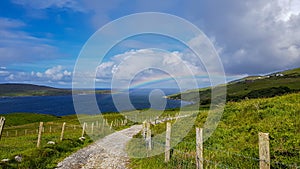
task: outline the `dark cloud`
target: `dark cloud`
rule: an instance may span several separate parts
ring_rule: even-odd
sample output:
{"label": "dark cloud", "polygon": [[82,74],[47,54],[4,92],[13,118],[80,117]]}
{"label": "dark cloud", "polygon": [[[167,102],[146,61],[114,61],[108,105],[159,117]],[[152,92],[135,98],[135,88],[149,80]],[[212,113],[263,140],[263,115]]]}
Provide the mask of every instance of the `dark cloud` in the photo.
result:
{"label": "dark cloud", "polygon": [[300,52],[299,48],[300,42],[300,15],[293,15],[287,20],[280,20],[280,16],[285,15],[284,10],[287,7],[282,5],[276,1],[236,1],[197,1],[187,3],[186,8],[190,9],[185,13],[211,37],[215,38],[215,44],[222,48],[221,57],[225,68],[228,73],[239,74],[247,73],[249,74],[264,73],[278,70],[291,68],[300,66]]}

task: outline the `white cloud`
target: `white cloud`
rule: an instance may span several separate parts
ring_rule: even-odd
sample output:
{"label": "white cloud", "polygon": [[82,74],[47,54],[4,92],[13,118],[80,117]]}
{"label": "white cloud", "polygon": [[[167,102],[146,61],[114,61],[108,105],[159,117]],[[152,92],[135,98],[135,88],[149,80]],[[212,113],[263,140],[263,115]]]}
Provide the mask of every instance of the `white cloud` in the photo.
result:
{"label": "white cloud", "polygon": [[14,80],[15,78],[14,79],[14,74],[11,74],[5,79],[10,80]]}
{"label": "white cloud", "polygon": [[19,5],[22,5],[28,8],[37,9],[41,9],[39,10],[50,8],[67,8],[71,9],[75,11],[78,11],[83,12],[84,10],[80,4],[79,5],[77,0],[54,0],[40,1],[22,0],[13,0],[12,2]]}
{"label": "white cloud", "polygon": [[296,0],[278,0],[278,3],[281,8],[281,10],[276,19],[279,21],[279,20],[284,21],[289,21],[292,16],[295,15],[299,15],[300,13],[300,1]]}
{"label": "white cloud", "polygon": [[[43,74],[39,72],[37,72],[36,75],[37,77],[41,78],[41,77],[43,77]],[[34,73],[34,72],[33,72]],[[34,75],[34,74],[33,75]]]}
{"label": "white cloud", "polygon": [[43,76],[44,76],[51,80],[56,81],[62,80],[65,76],[71,76],[71,72],[66,71],[68,70],[63,70],[63,67],[60,65],[53,67],[49,69],[48,69],[45,71]]}
{"label": "white cloud", "polygon": [[97,67],[97,77],[103,77],[108,78],[106,77],[111,77],[112,74],[115,70],[116,65],[113,65],[116,63],[112,62],[105,62],[101,64]]}
{"label": "white cloud", "polygon": [[[31,82],[46,83],[50,82],[53,83],[58,83],[60,82],[69,83],[71,82],[72,74],[71,72],[63,68],[63,66],[59,65],[51,68],[47,69],[43,72],[38,72],[30,71],[32,72],[12,71],[0,71],[0,76],[3,76],[3,78],[5,81],[14,82],[25,82],[27,81],[33,83]],[[1,82],[1,78],[0,80]]]}
{"label": "white cloud", "polygon": [[72,74],[72,73],[66,70],[64,70],[63,75],[66,76],[71,76]]}
{"label": "white cloud", "polygon": [[[124,87],[127,83],[133,80],[136,81],[143,81],[168,78],[174,77],[183,81],[178,82],[184,84],[184,81],[190,81],[193,76],[203,75],[207,74],[199,67],[194,65],[192,61],[195,57],[188,57],[192,54],[186,55],[183,53],[177,51],[169,52],[164,51],[155,49],[142,49],[138,50],[133,50],[120,54],[113,56],[110,61],[104,62],[97,67],[97,82],[110,82],[112,77],[119,87]],[[191,79],[185,78],[187,77]]]}
{"label": "white cloud", "polygon": [[9,72],[4,70],[0,70],[0,76],[5,76],[9,74]]}

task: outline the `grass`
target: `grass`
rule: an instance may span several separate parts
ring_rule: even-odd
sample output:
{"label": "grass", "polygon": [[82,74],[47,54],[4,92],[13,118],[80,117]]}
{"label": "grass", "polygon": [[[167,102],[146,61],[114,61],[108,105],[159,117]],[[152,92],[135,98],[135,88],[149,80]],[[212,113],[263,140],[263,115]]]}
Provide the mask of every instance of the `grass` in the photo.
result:
{"label": "grass", "polygon": [[[134,123],[128,120],[126,124],[121,123],[124,118],[121,114],[116,113],[104,114],[103,116],[99,115],[82,115],[78,117],[75,115],[58,117],[49,115],[25,113],[14,113],[12,114],[5,114],[6,122],[0,143],[0,160],[5,159],[10,159],[10,162],[0,162],[0,168],[55,168],[56,164],[74,152],[84,147],[93,142],[93,140],[101,138],[111,133],[115,130],[120,130],[130,126]],[[44,121],[44,129],[42,135],[41,148],[36,148],[37,142],[37,131],[40,121]],[[86,136],[86,141],[80,141],[79,138],[82,134],[82,128],[79,122],[86,122],[87,124],[85,138]],[[66,126],[64,134],[64,138],[61,142],[60,139],[61,131],[63,122],[66,122]],[[17,155],[22,155],[22,162],[18,162],[13,158]],[[109,125],[102,125],[103,119],[106,119]],[[47,144],[48,141],[53,141],[57,144],[53,145]],[[111,122],[113,122],[112,129],[110,127]],[[92,123],[93,125],[93,134],[92,131]]]}
{"label": "grass", "polygon": [[44,122],[53,121],[59,120],[61,117],[54,116],[50,115],[43,114],[25,113],[15,113],[11,114],[5,114],[0,116],[4,116],[6,119],[5,126],[8,127],[20,125],[23,125],[32,123],[42,121]]}
{"label": "grass", "polygon": [[[222,118],[212,136],[204,142],[204,166],[207,168],[259,168],[258,141],[258,132],[264,132],[269,133],[270,137],[271,168],[292,168],[296,166],[300,166],[300,103],[300,93],[295,93],[271,98],[251,99],[238,102],[229,102],[226,106]],[[146,158],[132,158],[130,167],[135,168],[195,168],[195,127],[203,127],[209,112],[204,110],[199,112],[193,128],[189,131],[186,137],[178,144],[172,148],[171,155],[171,162],[165,163],[163,154],[156,155]],[[145,142],[133,139],[127,146],[129,152],[146,152]],[[153,138],[165,132],[165,124],[160,124],[151,127]],[[154,148],[163,149],[164,138],[158,143],[154,143]],[[172,136],[178,131],[172,129]],[[207,131],[204,129],[204,136]],[[135,137],[142,137],[138,135]]]}
{"label": "grass", "polygon": [[[226,86],[227,90],[227,101],[238,101],[243,99],[247,97],[250,98],[254,98],[271,97],[284,94],[296,92],[300,91],[300,68],[289,70],[287,71],[277,72],[285,76],[276,76],[277,73],[267,76],[258,76],[260,77],[255,76],[247,77],[233,82],[229,82]],[[170,95],[169,98],[174,99],[179,99],[183,98],[184,100],[191,101],[199,102],[199,93],[200,95],[200,104],[205,105],[210,104],[211,94],[211,88],[205,88],[201,89],[190,90],[182,93],[183,94],[178,94]],[[218,91],[221,90],[224,85],[214,88],[215,93],[223,93]],[[260,93],[263,91],[267,91],[267,93]]]}

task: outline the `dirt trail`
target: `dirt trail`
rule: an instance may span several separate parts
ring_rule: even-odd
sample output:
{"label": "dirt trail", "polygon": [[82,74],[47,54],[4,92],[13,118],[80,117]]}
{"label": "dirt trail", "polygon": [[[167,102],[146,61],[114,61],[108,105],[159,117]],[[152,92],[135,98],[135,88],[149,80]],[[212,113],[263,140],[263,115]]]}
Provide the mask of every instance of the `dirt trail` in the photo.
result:
{"label": "dirt trail", "polygon": [[142,125],[136,125],[129,128],[113,133],[78,151],[65,159],[57,165],[57,169],[126,169],[126,165],[128,164],[129,159],[125,151],[125,147],[127,143],[132,137],[134,135],[138,133],[142,129]]}

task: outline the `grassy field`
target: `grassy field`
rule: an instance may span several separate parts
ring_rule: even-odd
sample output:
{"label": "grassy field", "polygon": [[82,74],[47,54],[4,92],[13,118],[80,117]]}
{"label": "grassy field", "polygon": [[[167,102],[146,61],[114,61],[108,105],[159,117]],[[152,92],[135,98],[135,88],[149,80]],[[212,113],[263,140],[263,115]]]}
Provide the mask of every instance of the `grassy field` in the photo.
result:
{"label": "grassy field", "polygon": [[[227,102],[225,110],[216,130],[210,138],[204,142],[204,166],[207,168],[259,168],[258,141],[258,132],[265,132],[270,134],[270,141],[271,163],[272,168],[295,168],[300,166],[300,93],[295,93],[271,98],[251,99],[238,102]],[[131,168],[139,168],[143,169],[148,168],[195,168],[195,127],[202,127],[209,112],[204,110],[199,112],[194,126],[183,140],[171,150],[171,160],[168,164],[164,162],[164,154],[157,155],[146,158],[131,158]],[[133,140],[128,145],[128,151],[132,153],[145,152],[145,141]],[[165,123],[151,126],[152,133],[152,137],[156,137],[165,131]],[[164,149],[164,140],[153,143],[154,149]],[[176,134],[177,131],[172,130],[172,135]],[[135,137],[141,137],[140,134]]]}
{"label": "grassy field", "polygon": [[[48,115],[24,113],[14,113],[0,116],[5,116],[6,122],[0,143],[0,160],[5,159],[10,159],[10,162],[0,162],[0,168],[54,168],[57,164],[60,161],[75,151],[88,145],[93,142],[93,139],[101,138],[110,133],[114,132],[114,130],[121,130],[133,124],[132,122],[128,120],[125,125],[124,118],[121,114],[115,113],[105,114],[102,119],[100,116],[93,116],[83,115],[78,118],[76,115],[59,117]],[[40,121],[44,122],[44,127],[42,135],[41,146],[40,148],[36,148],[39,123]],[[83,122],[87,122],[86,132],[88,135],[85,134],[86,140],[80,142],[79,138],[82,134],[82,128],[78,119]],[[62,126],[63,122],[66,122],[66,126],[64,134],[64,139],[60,141]],[[13,158],[17,155],[22,155],[22,162],[18,162]],[[50,141],[55,141],[55,145],[46,144]],[[92,131],[92,124],[93,126],[93,134]],[[105,124],[101,123],[105,122]]]}
{"label": "grassy field", "polygon": [[[227,101],[238,101],[247,98],[258,98],[273,97],[279,95],[296,92],[300,91],[300,68],[296,68],[298,69],[294,69],[264,76],[252,76],[244,78],[231,82],[226,85],[227,91],[226,98],[227,96]],[[181,96],[181,94],[175,94],[168,97],[174,99],[179,99],[183,98],[189,101],[198,101],[198,98],[200,94],[200,103],[204,105],[210,104],[211,94],[211,88],[205,88],[199,89],[191,90],[184,92],[184,97]],[[222,87],[215,87],[214,90],[218,92]],[[281,74],[284,76],[276,76],[276,74]],[[197,96],[196,93],[200,93]]]}

